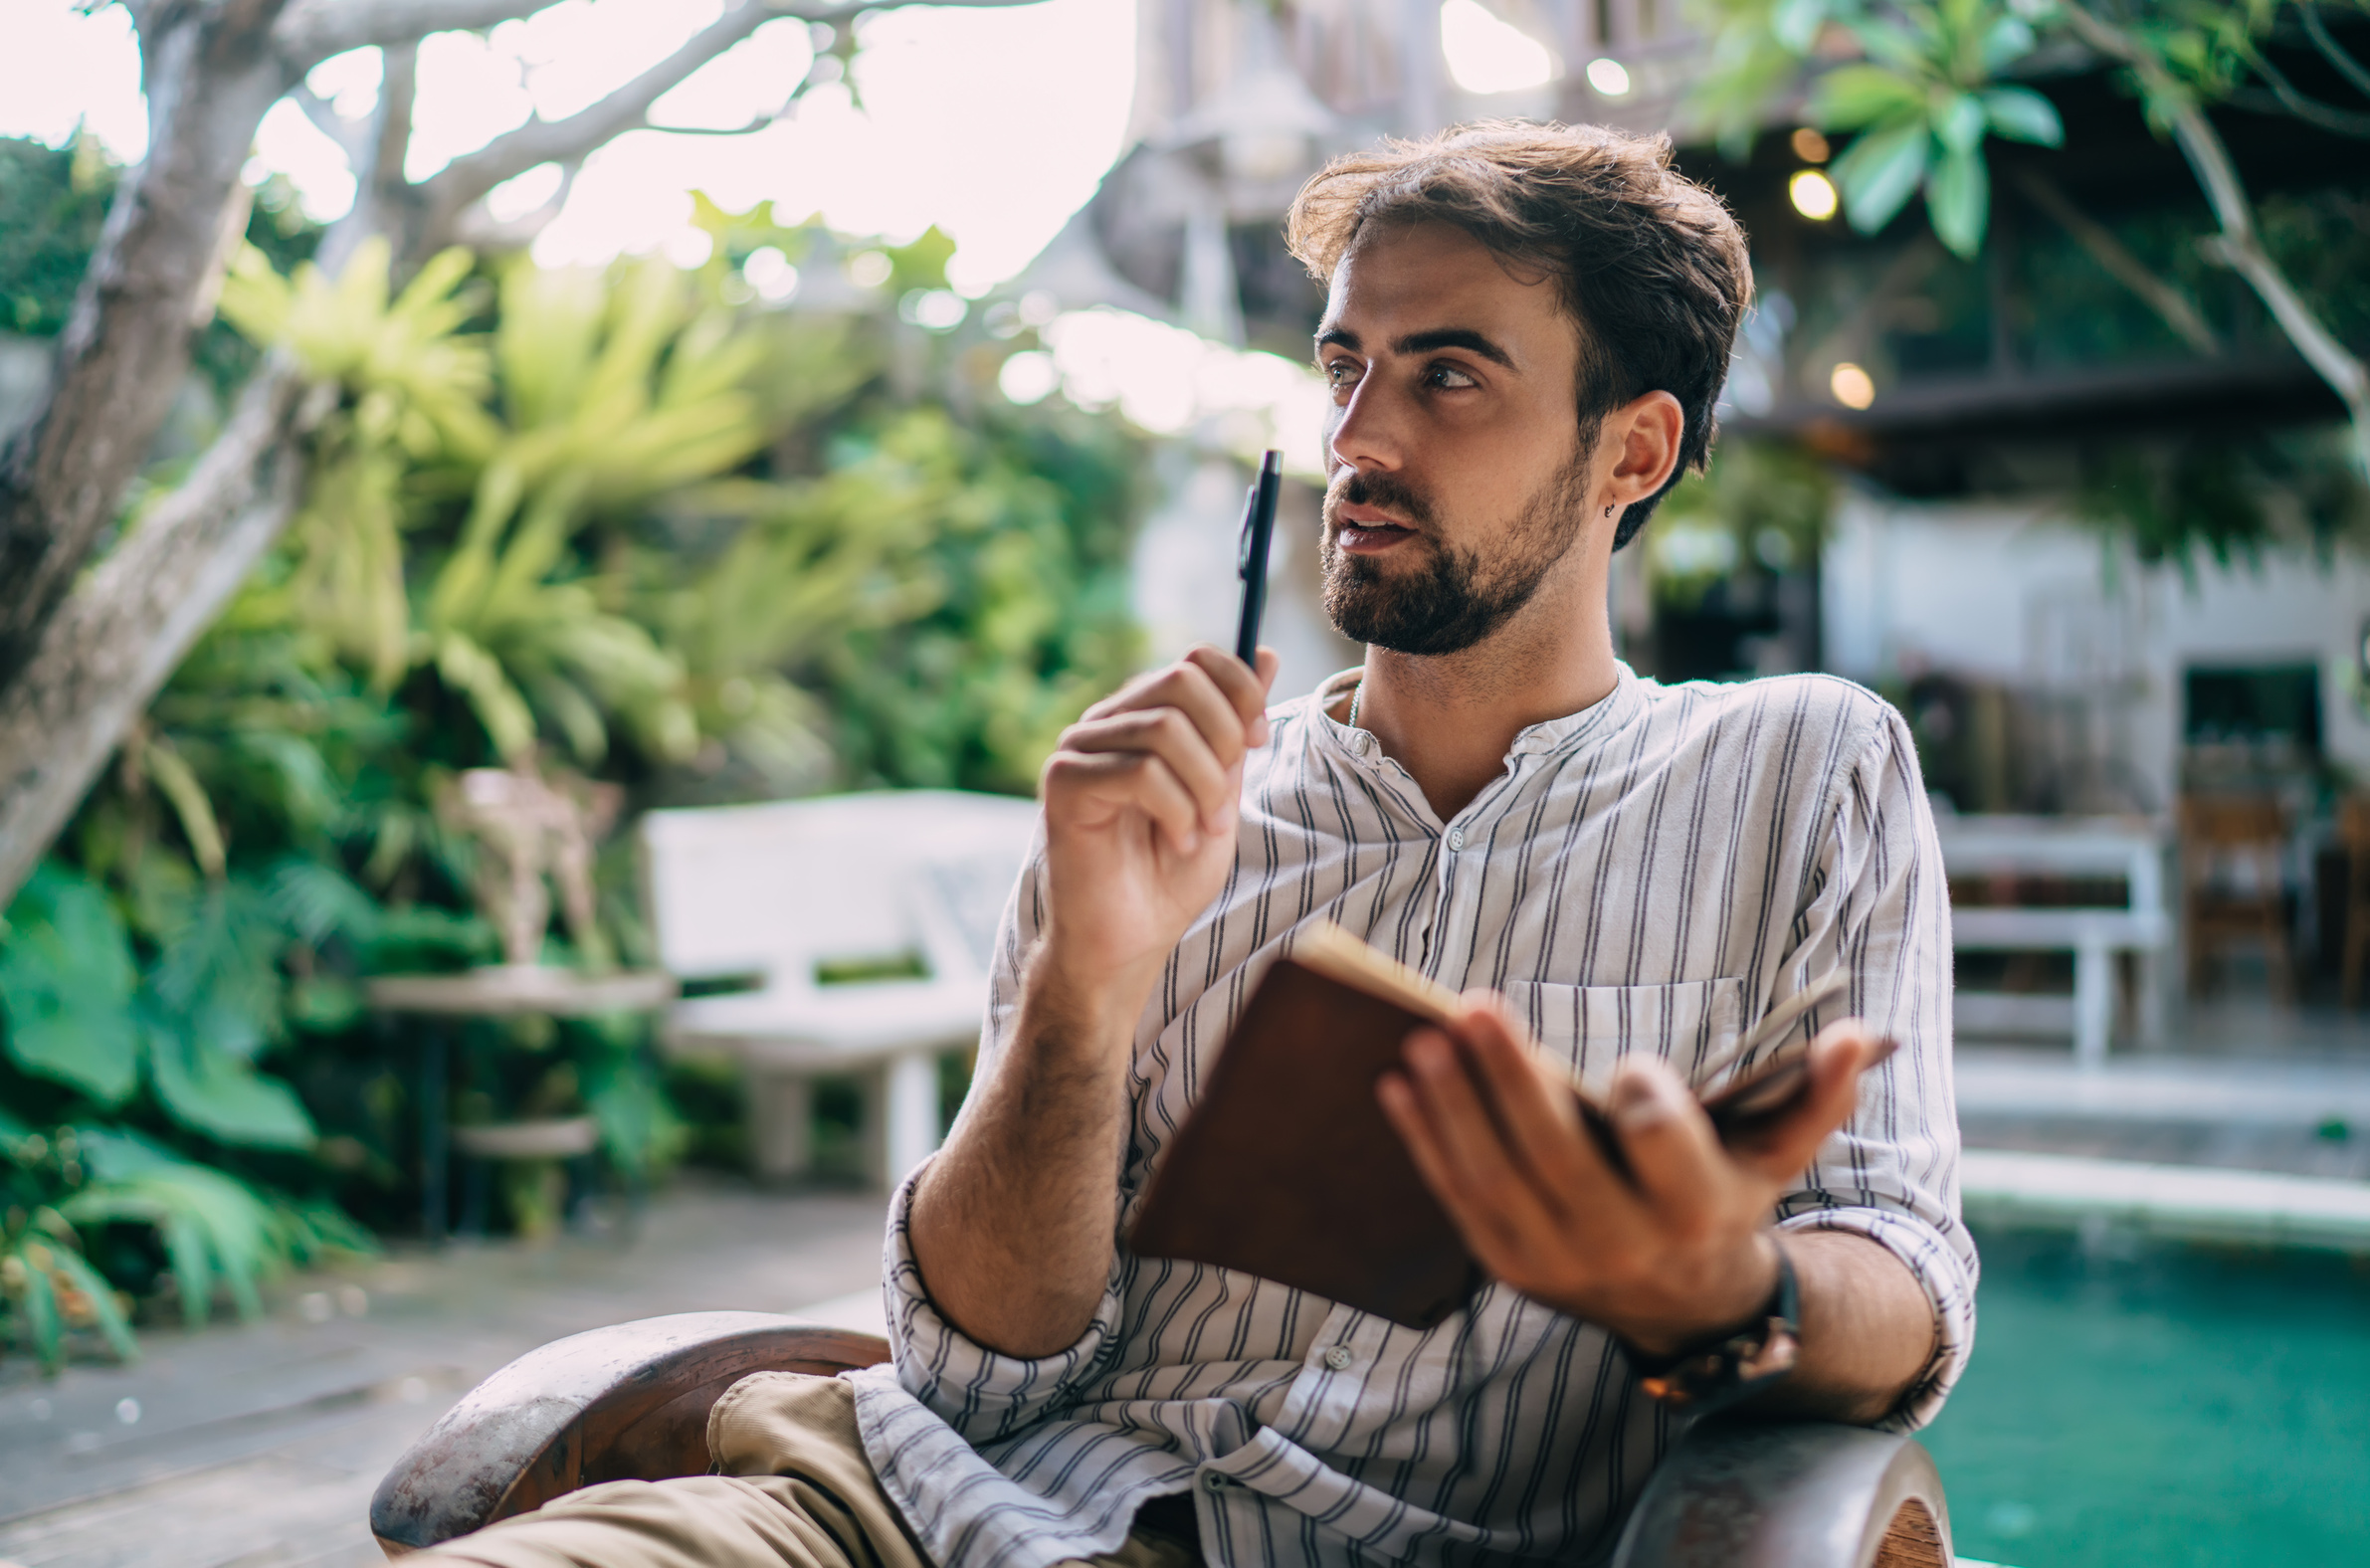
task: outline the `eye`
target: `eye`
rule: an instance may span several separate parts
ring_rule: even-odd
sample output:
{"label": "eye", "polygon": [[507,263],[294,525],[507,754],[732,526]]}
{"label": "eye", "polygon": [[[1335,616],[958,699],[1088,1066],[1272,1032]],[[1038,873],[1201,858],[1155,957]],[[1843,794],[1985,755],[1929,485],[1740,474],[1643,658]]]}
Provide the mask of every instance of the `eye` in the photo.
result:
{"label": "eye", "polygon": [[1361,375],[1357,363],[1347,358],[1338,358],[1325,364],[1321,369],[1329,386],[1337,390],[1354,385]]}
{"label": "eye", "polygon": [[1426,371],[1426,384],[1442,389],[1451,390],[1469,389],[1479,386],[1476,378],[1459,366],[1449,362],[1437,362]]}

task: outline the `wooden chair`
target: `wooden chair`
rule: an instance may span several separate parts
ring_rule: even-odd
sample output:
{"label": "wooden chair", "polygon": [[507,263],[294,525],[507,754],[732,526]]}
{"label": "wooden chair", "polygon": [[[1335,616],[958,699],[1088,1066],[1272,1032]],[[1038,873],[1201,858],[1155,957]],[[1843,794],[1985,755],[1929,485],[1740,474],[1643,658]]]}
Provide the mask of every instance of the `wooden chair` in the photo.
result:
{"label": "wooden chair", "polygon": [[[2293,974],[2288,944],[2282,862],[2289,837],[2288,813],[2276,799],[2268,796],[2192,797],[2180,802],[2181,850],[2189,986],[2192,997],[2204,994],[2208,967],[2218,950],[2235,942],[2262,944],[2273,996],[2284,1002],[2293,998]],[[2245,867],[2249,879],[2243,886],[2226,881],[2229,871]]]}
{"label": "wooden chair", "polygon": [[2341,802],[2338,820],[2338,836],[2346,856],[2347,874],[2342,970],[2342,1000],[2347,1009],[2360,1005],[2365,968],[2370,968],[2370,796],[2355,795]]}
{"label": "wooden chair", "polygon": [[[731,1382],[768,1368],[826,1375],[888,1359],[884,1340],[759,1313],[705,1311],[623,1323],[558,1340],[513,1361],[467,1395],[398,1460],[371,1500],[372,1532],[390,1558],[459,1536],[583,1486],[616,1479],[652,1479],[706,1473],[705,1423],[709,1407]],[[1951,1568],[1950,1531],[1941,1483],[1926,1451],[1909,1438],[1824,1422],[1755,1423],[1717,1418],[1697,1424],[1653,1474],[1616,1548],[1614,1568]]]}

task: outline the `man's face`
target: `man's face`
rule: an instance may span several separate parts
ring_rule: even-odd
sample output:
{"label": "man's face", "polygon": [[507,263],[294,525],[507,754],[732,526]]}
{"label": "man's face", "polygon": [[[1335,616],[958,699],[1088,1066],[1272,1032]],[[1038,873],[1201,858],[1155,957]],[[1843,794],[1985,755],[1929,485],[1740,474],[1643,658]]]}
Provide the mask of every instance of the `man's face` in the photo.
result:
{"label": "man's face", "polygon": [[1325,608],[1344,636],[1416,656],[1450,654],[1478,645],[1523,607],[1588,530],[1593,465],[1575,415],[1579,338],[1551,281],[1513,273],[1470,234],[1442,223],[1369,228],[1335,270],[1315,353],[1333,393],[1322,544]]}

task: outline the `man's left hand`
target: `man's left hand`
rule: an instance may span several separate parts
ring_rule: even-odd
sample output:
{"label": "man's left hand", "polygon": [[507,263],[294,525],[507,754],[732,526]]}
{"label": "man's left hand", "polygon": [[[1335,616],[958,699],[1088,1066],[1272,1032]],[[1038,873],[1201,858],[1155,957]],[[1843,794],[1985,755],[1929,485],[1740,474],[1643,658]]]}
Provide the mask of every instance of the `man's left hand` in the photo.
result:
{"label": "man's left hand", "polygon": [[1791,1113],[1744,1149],[1724,1148],[1694,1096],[1661,1060],[1631,1056],[1616,1069],[1606,1105],[1630,1173],[1619,1172],[1582,1122],[1569,1077],[1539,1056],[1493,993],[1469,993],[1447,1029],[1416,1030],[1405,1043],[1405,1072],[1385,1076],[1376,1088],[1384,1109],[1477,1261],[1490,1275],[1542,1304],[1602,1326],[1647,1355],[1668,1355],[1748,1321],[1773,1292],[1778,1264],[1769,1228],[1776,1200],[1807,1170],[1821,1141],[1854,1111],[1859,1074],[1880,1050],[1877,1037],[1857,1019],[1832,1024],[1810,1046],[1810,1086]]}

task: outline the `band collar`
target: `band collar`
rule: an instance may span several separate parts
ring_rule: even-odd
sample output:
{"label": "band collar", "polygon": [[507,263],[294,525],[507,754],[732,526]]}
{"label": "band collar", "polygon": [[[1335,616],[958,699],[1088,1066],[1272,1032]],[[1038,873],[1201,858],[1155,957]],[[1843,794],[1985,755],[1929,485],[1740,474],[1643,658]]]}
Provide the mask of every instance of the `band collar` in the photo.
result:
{"label": "band collar", "polygon": [[[1575,712],[1532,724],[1519,731],[1508,751],[1509,758],[1546,754],[1603,742],[1623,728],[1643,703],[1642,682],[1625,662],[1616,660],[1617,680],[1615,688],[1600,700]],[[1360,683],[1363,667],[1353,667],[1323,679],[1313,692],[1317,730],[1338,748],[1369,761],[1383,756],[1376,736],[1363,728],[1354,728],[1332,717],[1328,709]]]}

